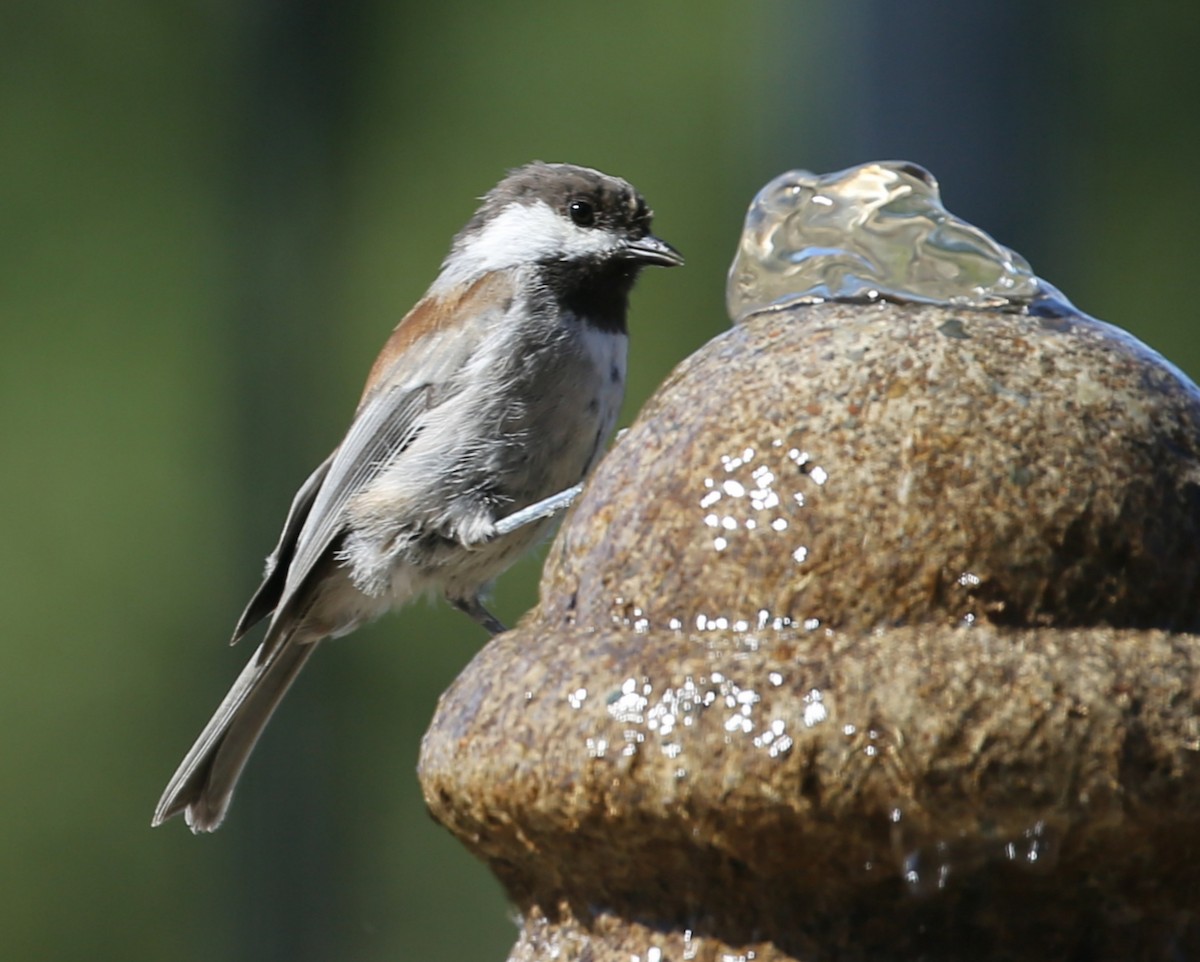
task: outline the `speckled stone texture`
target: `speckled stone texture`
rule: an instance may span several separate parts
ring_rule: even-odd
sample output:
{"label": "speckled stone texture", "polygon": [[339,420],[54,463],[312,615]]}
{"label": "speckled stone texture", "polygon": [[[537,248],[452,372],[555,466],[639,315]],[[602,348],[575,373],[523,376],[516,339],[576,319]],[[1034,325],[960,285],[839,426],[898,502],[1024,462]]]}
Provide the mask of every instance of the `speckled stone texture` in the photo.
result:
{"label": "speckled stone texture", "polygon": [[826,304],[755,316],[712,342],[678,368],[599,469],[551,549],[537,610],[485,648],[445,695],[424,744],[420,771],[430,810],[498,874],[524,918],[512,960],[937,959],[1200,959],[1200,641],[1192,634],[1200,623],[1200,393],[1181,373],[1129,336],[1100,322],[916,306]]}

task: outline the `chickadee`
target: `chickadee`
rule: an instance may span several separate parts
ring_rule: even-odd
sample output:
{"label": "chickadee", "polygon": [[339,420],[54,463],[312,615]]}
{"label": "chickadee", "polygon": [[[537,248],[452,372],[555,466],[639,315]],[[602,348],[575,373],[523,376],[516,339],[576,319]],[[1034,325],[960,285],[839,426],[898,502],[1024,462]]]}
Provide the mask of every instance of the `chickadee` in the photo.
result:
{"label": "chickadee", "polygon": [[482,589],[539,539],[547,523],[536,506],[508,525],[503,520],[579,483],[599,459],[622,402],[626,367],[628,295],[642,267],[682,265],[679,252],[650,233],[651,211],[630,183],[585,167],[538,162],[516,169],[485,196],[479,209],[456,237],[432,287],[398,325],[375,361],[346,437],[297,492],[261,584],[234,628],[234,642],[269,615],[265,638],[170,781],[154,813],[153,826],[182,812],[193,832],[214,831],[225,817],[238,777],[272,713],[321,640],[341,636],[420,594],[436,591],[493,633],[504,629],[479,601]]}

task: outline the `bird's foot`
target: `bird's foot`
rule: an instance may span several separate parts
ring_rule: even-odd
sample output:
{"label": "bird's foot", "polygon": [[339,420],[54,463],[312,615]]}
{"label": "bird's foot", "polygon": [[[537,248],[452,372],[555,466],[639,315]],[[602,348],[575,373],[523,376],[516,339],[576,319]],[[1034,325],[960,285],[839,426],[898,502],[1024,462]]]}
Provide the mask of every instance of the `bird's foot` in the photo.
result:
{"label": "bird's foot", "polygon": [[507,630],[505,626],[493,615],[486,609],[477,596],[469,598],[448,598],[449,602],[456,608],[466,614],[476,622],[485,628],[490,634],[495,635]]}

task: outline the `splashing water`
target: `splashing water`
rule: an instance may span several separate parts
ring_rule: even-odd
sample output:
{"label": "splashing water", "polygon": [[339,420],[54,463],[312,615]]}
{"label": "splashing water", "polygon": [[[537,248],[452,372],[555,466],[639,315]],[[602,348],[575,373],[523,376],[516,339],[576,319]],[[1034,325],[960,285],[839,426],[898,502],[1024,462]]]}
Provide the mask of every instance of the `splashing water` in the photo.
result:
{"label": "splashing water", "polygon": [[916,302],[1053,315],[1078,314],[1061,293],[1035,275],[1026,260],[976,227],[948,212],[942,205],[937,182],[928,171],[908,161],[873,162],[823,176],[799,169],[780,175],[763,187],[751,204],[727,287],[727,308],[735,323],[759,311],[834,300]]}

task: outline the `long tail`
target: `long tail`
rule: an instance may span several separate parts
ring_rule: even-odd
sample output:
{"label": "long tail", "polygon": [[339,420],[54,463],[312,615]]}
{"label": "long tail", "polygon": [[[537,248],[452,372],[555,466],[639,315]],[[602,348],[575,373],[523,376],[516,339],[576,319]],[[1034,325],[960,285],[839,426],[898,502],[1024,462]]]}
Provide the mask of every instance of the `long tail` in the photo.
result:
{"label": "long tail", "polygon": [[169,782],[157,806],[152,822],[153,827],[182,812],[189,827],[196,833],[215,831],[223,821],[239,777],[249,756],[273,713],[297,675],[317,646],[313,643],[302,643],[293,637],[281,641],[276,639],[269,652],[265,643],[259,647]]}

